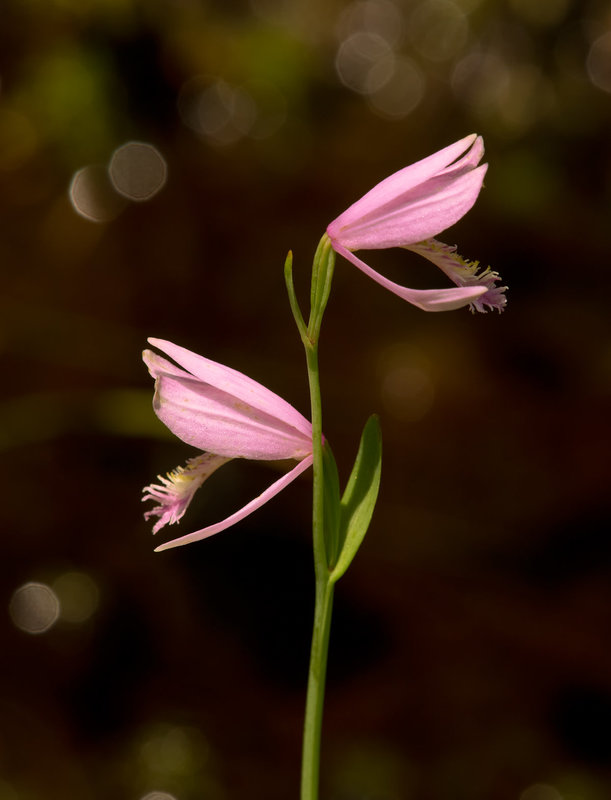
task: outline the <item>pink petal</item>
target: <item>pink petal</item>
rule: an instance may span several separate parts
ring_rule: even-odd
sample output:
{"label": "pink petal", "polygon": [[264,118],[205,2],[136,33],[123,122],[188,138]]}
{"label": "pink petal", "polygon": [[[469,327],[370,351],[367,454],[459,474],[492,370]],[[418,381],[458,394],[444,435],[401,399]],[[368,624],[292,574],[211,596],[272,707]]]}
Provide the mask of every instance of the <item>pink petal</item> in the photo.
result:
{"label": "pink petal", "polygon": [[[396,172],[379,183],[351,206],[332,224],[342,228],[353,224],[366,214],[374,212],[387,203],[395,201],[398,197],[428,180],[445,169],[460,155],[475,142],[474,149],[475,155],[480,157],[484,150],[479,136],[472,134],[459,141],[427,157]],[[461,163],[470,163],[471,150]]]}
{"label": "pink petal", "polygon": [[286,401],[257,382],[239,372],[219,363],[212,361],[168,341],[149,337],[150,343],[168,355],[195,377],[260,410],[292,426],[305,435],[311,436],[311,423]]}
{"label": "pink petal", "polygon": [[484,154],[484,145],[482,136],[477,136],[473,145],[462,158],[449,165],[437,174],[457,173],[457,172],[475,168],[479,163]]}
{"label": "pink petal", "polygon": [[453,310],[470,304],[478,297],[487,291],[485,286],[431,290],[416,290],[396,284],[375,271],[353,253],[338,245],[335,250],[345,258],[350,261],[372,279],[385,288],[424,311],[442,311]]}
{"label": "pink petal", "polygon": [[238,457],[260,460],[275,460],[289,458],[300,458],[312,452],[311,427],[308,436],[280,419],[251,406],[234,395],[195,378],[161,373],[157,378],[154,400],[154,408],[157,415],[171,431],[185,442],[205,451],[229,458]]}
{"label": "pink petal", "polygon": [[232,526],[252,513],[267,502],[294,480],[312,464],[313,458],[310,454],[291,470],[274,483],[260,495],[237,512],[222,521],[197,531],[178,538],[159,546],[154,550],[157,552],[195,542],[211,536]]}
{"label": "pink petal", "polygon": [[156,379],[162,374],[192,378],[191,374],[151,350],[145,349],[141,355],[148,369],[151,376]]}
{"label": "pink petal", "polygon": [[328,227],[327,232],[337,252],[339,243],[349,250],[378,249],[409,245],[435,236],[461,219],[475,203],[482,186],[487,164],[468,171],[462,171],[457,175],[452,171],[432,177],[425,183],[412,187],[386,204],[360,217],[347,226],[342,223],[343,215]]}

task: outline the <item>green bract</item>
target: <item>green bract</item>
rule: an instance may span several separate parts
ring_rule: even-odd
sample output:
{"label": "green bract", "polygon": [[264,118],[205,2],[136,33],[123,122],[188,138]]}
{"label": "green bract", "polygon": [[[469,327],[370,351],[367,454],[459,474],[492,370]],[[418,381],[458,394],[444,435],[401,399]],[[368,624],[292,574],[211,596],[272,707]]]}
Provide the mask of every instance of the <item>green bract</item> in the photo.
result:
{"label": "green bract", "polygon": [[334,583],[344,574],[359,548],[368,529],[377,499],[381,475],[382,442],[379,421],[377,415],[371,415],[364,428],[355,462],[340,503],[339,536],[339,556],[331,571],[331,579]]}

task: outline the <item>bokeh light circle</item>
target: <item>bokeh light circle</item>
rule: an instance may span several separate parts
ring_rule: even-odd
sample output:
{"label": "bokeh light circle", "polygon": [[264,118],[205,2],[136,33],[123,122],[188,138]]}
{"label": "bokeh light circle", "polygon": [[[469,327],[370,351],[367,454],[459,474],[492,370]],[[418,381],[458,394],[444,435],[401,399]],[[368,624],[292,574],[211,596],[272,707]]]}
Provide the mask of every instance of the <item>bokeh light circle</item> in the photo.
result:
{"label": "bokeh light circle", "polygon": [[32,634],[39,634],[44,633],[51,629],[58,619],[60,614],[60,602],[54,591],[44,583],[30,582],[21,586],[14,592],[9,605],[9,612],[12,620],[16,627],[25,632]]}
{"label": "bokeh light circle", "polygon": [[530,786],[520,794],[519,800],[563,800],[562,796],[555,788],[547,784],[538,783]]}
{"label": "bokeh light circle", "polygon": [[397,44],[403,34],[403,13],[391,0],[357,0],[347,6],[340,16],[337,28],[339,38],[343,40],[352,34],[360,31],[379,35],[391,45]]}
{"label": "bokeh light circle", "polygon": [[[222,79],[203,75],[193,77],[184,83],[180,91],[177,104],[183,123],[201,137],[214,145],[232,145],[244,137],[265,138],[275,132],[285,120],[285,100],[282,94],[272,85],[260,82],[247,87],[231,84]],[[256,100],[253,91],[257,94]]]}
{"label": "bokeh light circle", "polygon": [[[368,97],[369,103],[373,110],[381,116],[391,119],[400,119],[411,113],[419,104],[424,96],[426,84],[425,77],[417,65],[410,59],[406,57],[397,57],[392,59],[392,72],[381,85],[370,91]],[[371,72],[375,75],[376,68],[374,67]]]}
{"label": "bokeh light circle", "polygon": [[590,80],[596,87],[608,93],[611,93],[611,31],[608,31],[593,42],[589,50],[586,62],[587,73]]}
{"label": "bokeh light circle", "polygon": [[434,62],[441,62],[449,60],[459,53],[466,43],[469,33],[469,25],[466,14],[459,6],[449,0],[426,0],[416,7],[410,16],[407,28],[414,47],[423,56]]}
{"label": "bokeh light circle", "polygon": [[157,148],[148,143],[131,141],[121,146],[114,151],[109,164],[109,173],[111,181],[116,191],[123,196],[135,202],[140,202],[148,200],[155,196],[163,187],[167,179],[167,163]]}
{"label": "bokeh light circle", "polygon": [[93,615],[97,609],[99,601],[99,588],[93,579],[85,573],[73,571],[62,574],[53,582],[53,589],[61,602],[61,621],[77,624],[83,623]]}
{"label": "bokeh light circle", "polygon": [[[386,61],[391,53],[390,44],[382,37],[376,33],[359,32],[351,35],[342,41],[338,49],[335,62],[337,74],[344,85],[356,92],[367,95],[372,89],[372,80],[376,83],[376,88],[380,88],[380,79],[371,76],[380,62]],[[387,77],[391,77],[389,72]]]}
{"label": "bokeh light circle", "polygon": [[140,800],[176,800],[175,796],[165,792],[153,791],[140,798]]}
{"label": "bokeh light circle", "polygon": [[73,176],[69,189],[69,197],[73,208],[80,216],[90,221],[101,223],[110,221],[116,217],[125,205],[123,198],[118,196],[110,182],[106,168],[102,165],[94,164],[79,169]]}

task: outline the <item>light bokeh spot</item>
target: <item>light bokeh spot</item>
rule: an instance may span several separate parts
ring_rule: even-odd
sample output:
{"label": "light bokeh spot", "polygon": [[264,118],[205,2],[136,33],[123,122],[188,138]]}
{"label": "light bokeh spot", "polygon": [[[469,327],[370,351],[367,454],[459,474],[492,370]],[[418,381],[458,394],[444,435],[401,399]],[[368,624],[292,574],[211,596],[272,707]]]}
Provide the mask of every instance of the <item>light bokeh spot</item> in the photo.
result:
{"label": "light bokeh spot", "polygon": [[401,11],[391,0],[357,0],[346,7],[339,19],[337,30],[340,39],[344,40],[354,33],[363,32],[380,35],[390,46],[397,44],[403,32],[403,16]]}
{"label": "light bokeh spot", "polygon": [[157,148],[148,143],[132,141],[121,146],[114,151],[109,164],[109,173],[112,184],[117,192],[132,201],[139,202],[150,200],[163,188],[167,179],[167,163]]}
{"label": "light bokeh spot", "polygon": [[507,90],[511,81],[511,70],[501,54],[494,52],[475,50],[467,55],[458,62],[452,71],[451,82],[452,88],[456,95],[473,109],[476,114],[483,115],[496,105],[496,100],[500,94]]}
{"label": "light bokeh spot", "polygon": [[208,743],[196,730],[186,727],[163,725],[158,725],[150,730],[140,745],[140,758],[149,773],[167,778],[191,774],[195,769],[197,764],[200,768],[206,761],[208,756]]}
{"label": "light bokeh spot", "polygon": [[587,74],[592,84],[606,92],[611,94],[611,31],[608,31],[593,42],[589,50],[586,63]]}
{"label": "light bokeh spot", "polygon": [[558,108],[559,100],[554,82],[547,77],[536,62],[524,59],[513,61],[505,60],[501,54],[491,51],[480,51],[476,50],[458,62],[453,71],[451,80],[453,92],[479,118],[490,124],[500,125],[509,135],[519,135],[535,125],[547,115],[551,114]]}
{"label": "light bokeh spot", "polygon": [[391,347],[380,355],[378,370],[380,379],[379,388],[382,402],[387,412],[400,422],[417,422],[427,414],[433,404],[435,396],[435,386],[429,358],[417,348],[406,345],[398,344]]}
{"label": "light bokeh spot", "polygon": [[[384,82],[370,91],[368,97],[369,103],[373,110],[381,116],[391,119],[399,119],[405,117],[415,109],[424,97],[426,83],[423,73],[413,61],[406,57],[395,57],[389,59],[392,63],[392,70]],[[375,74],[375,66],[371,72]]]}
{"label": "light bokeh spot", "polygon": [[336,70],[340,79],[344,85],[356,92],[363,94],[368,94],[381,88],[392,75],[392,51],[388,41],[378,34],[361,31],[352,34],[342,41],[338,49],[335,62]]}
{"label": "light bokeh spot", "polygon": [[263,138],[275,132],[285,120],[285,104],[283,96],[272,87],[258,87],[257,91],[262,94],[265,113],[262,113],[250,90],[242,86],[233,85],[222,79],[203,76],[196,76],[185,83],[181,89],[178,100],[178,109],[184,124],[210,143],[220,145],[230,145],[247,136],[255,138]]}
{"label": "light bokeh spot", "polygon": [[74,210],[81,216],[91,221],[100,223],[109,221],[115,218],[125,206],[125,201],[117,195],[109,179],[108,173],[105,167],[96,164],[83,167],[74,174],[69,189],[69,197]]}
{"label": "light bokeh spot", "polygon": [[9,605],[9,612],[12,620],[16,627],[25,632],[32,634],[39,634],[44,633],[51,629],[58,620],[60,613],[60,603],[56,594],[48,585],[35,582],[30,582],[21,586],[14,592]]}
{"label": "light bokeh spot", "polygon": [[459,6],[449,0],[426,0],[415,7],[409,18],[407,28],[413,46],[420,54],[434,62],[441,62],[449,60],[460,53],[467,41],[469,33],[469,25],[466,14]]}
{"label": "light bokeh spot", "polygon": [[178,800],[174,795],[164,792],[154,791],[147,794],[139,800]]}
{"label": "light bokeh spot", "polygon": [[434,388],[429,375],[420,367],[406,365],[392,368],[385,374],[381,388],[382,400],[387,411],[400,421],[413,422],[422,419],[431,407],[434,397]]}
{"label": "light bokeh spot", "polygon": [[498,111],[506,126],[514,131],[520,132],[536,124],[542,116],[549,112],[555,105],[556,101],[553,83],[546,78],[538,65],[526,63],[517,66],[512,70],[508,89],[498,101]]}
{"label": "light bokeh spot", "polygon": [[546,784],[538,783],[530,786],[520,794],[519,800],[563,800],[563,798],[559,792],[553,787]]}
{"label": "light bokeh spot", "polygon": [[99,602],[99,588],[93,579],[85,573],[73,571],[64,573],[54,581],[52,587],[59,600],[61,608],[60,614],[62,621],[74,624],[80,624],[89,619],[96,612]]}

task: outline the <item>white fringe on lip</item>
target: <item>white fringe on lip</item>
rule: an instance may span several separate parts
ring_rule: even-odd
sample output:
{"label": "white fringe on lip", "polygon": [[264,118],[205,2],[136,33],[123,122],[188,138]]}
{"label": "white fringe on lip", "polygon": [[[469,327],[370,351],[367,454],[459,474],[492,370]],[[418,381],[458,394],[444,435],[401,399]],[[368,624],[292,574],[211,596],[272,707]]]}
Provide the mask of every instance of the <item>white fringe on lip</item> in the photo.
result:
{"label": "white fringe on lip", "polygon": [[486,313],[487,309],[503,311],[507,301],[505,294],[507,287],[495,285],[500,279],[499,274],[488,267],[480,271],[479,261],[469,261],[456,253],[456,246],[449,246],[435,239],[427,240],[404,247],[426,258],[440,268],[456,285],[461,287],[482,285],[486,287],[487,291],[473,300],[470,304],[470,310]]}
{"label": "white fringe on lip", "polygon": [[167,524],[174,524],[181,519],[189,505],[195,493],[212,473],[225,463],[232,459],[210,453],[203,453],[188,460],[184,467],[180,466],[170,472],[165,476],[158,475],[159,484],[152,484],[144,488],[142,501],[152,500],[160,504],[145,512],[144,516],[147,520],[152,516],[160,517],[153,527],[154,534]]}

